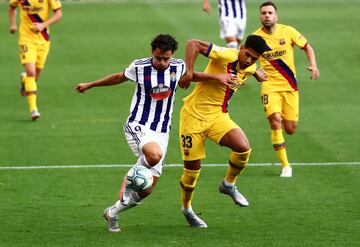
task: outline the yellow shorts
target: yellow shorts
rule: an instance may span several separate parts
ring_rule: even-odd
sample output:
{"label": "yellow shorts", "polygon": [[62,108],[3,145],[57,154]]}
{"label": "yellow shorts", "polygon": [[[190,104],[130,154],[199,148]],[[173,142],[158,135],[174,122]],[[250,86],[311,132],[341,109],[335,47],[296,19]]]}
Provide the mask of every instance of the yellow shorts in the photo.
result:
{"label": "yellow shorts", "polygon": [[36,68],[43,69],[50,49],[50,42],[46,42],[46,43],[39,44],[29,43],[20,43],[19,45],[20,57],[21,64],[31,63],[35,63],[36,67]]}
{"label": "yellow shorts", "polygon": [[229,114],[220,112],[218,117],[211,121],[207,121],[196,118],[191,115],[183,108],[180,113],[180,126],[179,131],[180,143],[182,154],[183,160],[189,161],[203,159],[205,158],[205,139],[208,138],[212,140],[219,144],[224,135],[232,129],[240,127],[236,123],[231,120]]}
{"label": "yellow shorts", "polygon": [[262,94],[261,98],[264,108],[267,118],[274,113],[281,113],[282,119],[293,121],[298,121],[299,117],[299,96],[298,91],[283,91],[279,92],[271,92],[264,94]]}

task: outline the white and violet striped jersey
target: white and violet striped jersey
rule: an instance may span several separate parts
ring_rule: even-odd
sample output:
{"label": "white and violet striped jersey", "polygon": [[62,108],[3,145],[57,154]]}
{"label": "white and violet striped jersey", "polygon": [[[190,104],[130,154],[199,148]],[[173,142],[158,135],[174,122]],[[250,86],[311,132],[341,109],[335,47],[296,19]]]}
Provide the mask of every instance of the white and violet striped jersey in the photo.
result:
{"label": "white and violet striped jersey", "polygon": [[171,128],[171,118],[175,97],[176,88],[180,79],[185,73],[186,68],[183,60],[179,59],[171,58],[170,63],[168,68],[164,70],[157,70],[152,65],[152,58],[134,60],[124,72],[125,77],[137,83],[132,100],[130,110],[130,114],[127,120],[128,123],[136,122],[149,128],[154,131],[165,133],[169,132]]}
{"label": "white and violet striped jersey", "polygon": [[219,12],[219,16],[222,17],[228,17],[236,19],[246,19],[246,5],[245,0],[219,0],[218,4]]}

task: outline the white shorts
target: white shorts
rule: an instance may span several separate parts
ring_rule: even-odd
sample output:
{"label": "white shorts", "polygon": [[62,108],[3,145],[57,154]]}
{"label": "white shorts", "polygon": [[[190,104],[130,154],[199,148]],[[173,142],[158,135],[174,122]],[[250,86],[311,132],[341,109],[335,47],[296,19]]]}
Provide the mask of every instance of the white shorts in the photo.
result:
{"label": "white shorts", "polygon": [[223,39],[227,37],[235,37],[241,40],[244,38],[246,25],[246,18],[240,19],[239,18],[235,19],[230,17],[221,17],[220,20],[220,37]]}
{"label": "white shorts", "polygon": [[163,133],[154,131],[145,126],[140,124],[136,122],[130,123],[124,123],[124,131],[125,137],[129,146],[134,154],[134,155],[138,157],[142,155],[142,149],[144,145],[150,142],[156,142],[160,147],[163,153],[162,158],[159,163],[150,169],[152,171],[153,175],[158,177],[161,175],[162,171],[163,162],[166,155],[169,138],[169,133]]}

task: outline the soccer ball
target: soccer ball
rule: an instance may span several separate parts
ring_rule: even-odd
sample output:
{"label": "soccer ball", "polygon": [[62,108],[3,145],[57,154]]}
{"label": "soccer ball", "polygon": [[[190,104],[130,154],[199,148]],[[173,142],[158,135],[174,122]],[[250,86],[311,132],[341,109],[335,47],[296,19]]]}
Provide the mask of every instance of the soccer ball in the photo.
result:
{"label": "soccer ball", "polygon": [[126,184],[127,188],[131,189],[137,192],[145,191],[146,190],[152,186],[153,182],[153,177],[152,173],[149,169],[145,167],[140,165],[137,165],[133,167],[127,172],[126,179]]}

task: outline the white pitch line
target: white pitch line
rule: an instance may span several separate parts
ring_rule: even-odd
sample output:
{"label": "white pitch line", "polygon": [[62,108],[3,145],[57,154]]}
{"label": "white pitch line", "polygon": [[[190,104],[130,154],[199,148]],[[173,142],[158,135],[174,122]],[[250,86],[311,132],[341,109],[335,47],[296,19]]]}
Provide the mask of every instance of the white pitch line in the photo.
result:
{"label": "white pitch line", "polygon": [[[134,164],[101,164],[97,165],[64,165],[58,166],[60,165],[48,166],[0,166],[0,170],[21,170],[44,169],[73,169],[96,168],[119,168],[132,167]],[[331,162],[309,163],[291,163],[292,166],[329,166],[352,165],[360,165],[360,161],[355,161],[353,162]],[[248,166],[280,166],[280,163],[249,163]],[[228,166],[228,164],[202,164],[203,167],[223,167]],[[182,167],[184,164],[166,164],[163,168],[170,167]]]}

